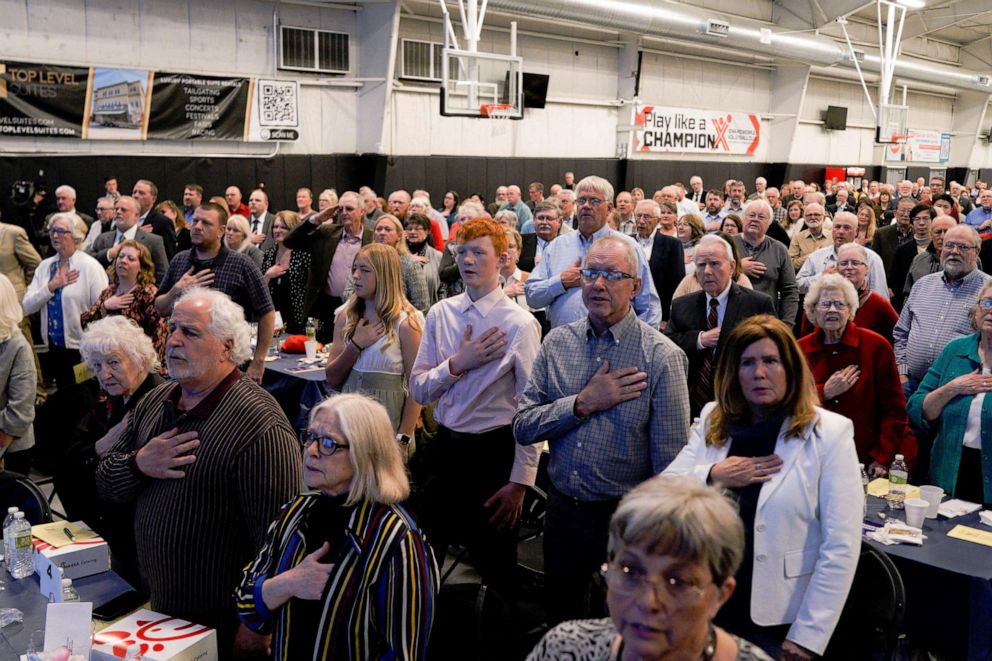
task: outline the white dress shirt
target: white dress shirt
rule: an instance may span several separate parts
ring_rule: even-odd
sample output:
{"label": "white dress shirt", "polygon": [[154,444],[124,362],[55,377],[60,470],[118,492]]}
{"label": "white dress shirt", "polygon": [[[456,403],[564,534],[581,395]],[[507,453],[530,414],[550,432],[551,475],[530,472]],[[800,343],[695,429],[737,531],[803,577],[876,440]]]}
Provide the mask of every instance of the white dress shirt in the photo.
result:
{"label": "white dress shirt", "polygon": [[[541,343],[540,325],[532,314],[524,310],[505,295],[499,286],[475,302],[465,293],[440,301],[428,310],[420,348],[410,376],[410,392],[419,403],[425,404],[436,401],[434,416],[438,423],[457,432],[479,434],[511,424],[520,398],[525,388]],[[449,359],[459,350],[468,324],[472,326],[474,339],[494,326],[506,332],[506,344],[503,357],[456,376],[449,370]],[[541,448],[517,444],[515,450],[515,461],[508,480],[525,485],[534,485]]]}

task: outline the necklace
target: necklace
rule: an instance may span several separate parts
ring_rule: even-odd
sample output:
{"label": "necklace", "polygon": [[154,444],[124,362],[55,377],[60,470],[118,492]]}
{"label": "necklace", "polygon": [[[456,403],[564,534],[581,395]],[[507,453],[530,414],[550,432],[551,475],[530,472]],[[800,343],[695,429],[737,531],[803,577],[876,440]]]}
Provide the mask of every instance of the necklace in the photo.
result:
{"label": "necklace", "polygon": [[[716,653],[717,639],[715,627],[710,622],[709,628],[707,645],[704,648],[701,657],[701,661],[712,661]],[[610,658],[616,661],[621,661],[624,648],[624,642],[621,636],[617,634],[618,644],[616,644],[615,655]]]}

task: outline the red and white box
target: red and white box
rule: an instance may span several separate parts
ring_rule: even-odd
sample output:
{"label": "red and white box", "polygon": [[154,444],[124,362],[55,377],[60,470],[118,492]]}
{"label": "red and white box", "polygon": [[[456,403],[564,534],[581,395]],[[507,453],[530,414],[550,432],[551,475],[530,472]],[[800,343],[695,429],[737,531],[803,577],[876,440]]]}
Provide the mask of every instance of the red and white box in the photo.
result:
{"label": "red and white box", "polygon": [[90,657],[92,661],[118,661],[124,658],[130,645],[138,644],[146,661],[218,661],[216,630],[146,609],[141,609],[122,619],[111,624],[95,635]]}
{"label": "red and white box", "polygon": [[[62,569],[64,578],[76,579],[104,572],[110,570],[110,557],[109,548],[105,540],[100,537],[82,540],[60,547],[55,547],[34,536],[32,542],[35,553],[35,572],[39,573],[44,570],[45,564],[39,561],[39,555],[43,555]],[[74,526],[89,529],[81,522],[76,522]]]}

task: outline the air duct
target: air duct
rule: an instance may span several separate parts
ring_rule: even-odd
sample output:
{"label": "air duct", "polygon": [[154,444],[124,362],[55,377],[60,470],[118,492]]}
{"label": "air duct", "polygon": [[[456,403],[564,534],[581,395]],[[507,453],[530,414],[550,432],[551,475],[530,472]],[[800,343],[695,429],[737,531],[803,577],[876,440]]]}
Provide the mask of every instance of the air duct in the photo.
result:
{"label": "air duct", "polygon": [[[854,68],[852,55],[841,43],[820,35],[779,31],[762,23],[676,3],[640,0],[559,0],[488,0],[488,8],[517,15],[590,24],[622,31],[635,31],[653,37],[695,42],[730,50],[740,50],[784,60],[798,61],[821,67],[840,66]],[[902,79],[992,94],[988,72],[973,71],[901,57],[895,65],[895,75]],[[879,56],[858,53],[860,68],[877,73],[882,70]],[[714,36],[713,24],[730,26],[718,36]]]}

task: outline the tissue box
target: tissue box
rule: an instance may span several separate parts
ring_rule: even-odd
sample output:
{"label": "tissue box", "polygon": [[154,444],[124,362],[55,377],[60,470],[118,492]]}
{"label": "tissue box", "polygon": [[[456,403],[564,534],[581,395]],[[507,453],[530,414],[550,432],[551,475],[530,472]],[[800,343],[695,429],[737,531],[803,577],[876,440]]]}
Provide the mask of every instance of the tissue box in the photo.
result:
{"label": "tissue box", "polygon": [[42,571],[44,563],[39,562],[39,556],[43,555],[62,569],[64,578],[76,579],[104,572],[110,570],[110,557],[109,548],[105,540],[99,537],[84,540],[57,548],[36,537],[32,539],[35,555],[35,573]]}
{"label": "tissue box", "polygon": [[95,635],[91,655],[92,661],[118,661],[124,658],[129,645],[138,644],[146,661],[218,661],[216,630],[180,619],[142,609],[110,625]]}

